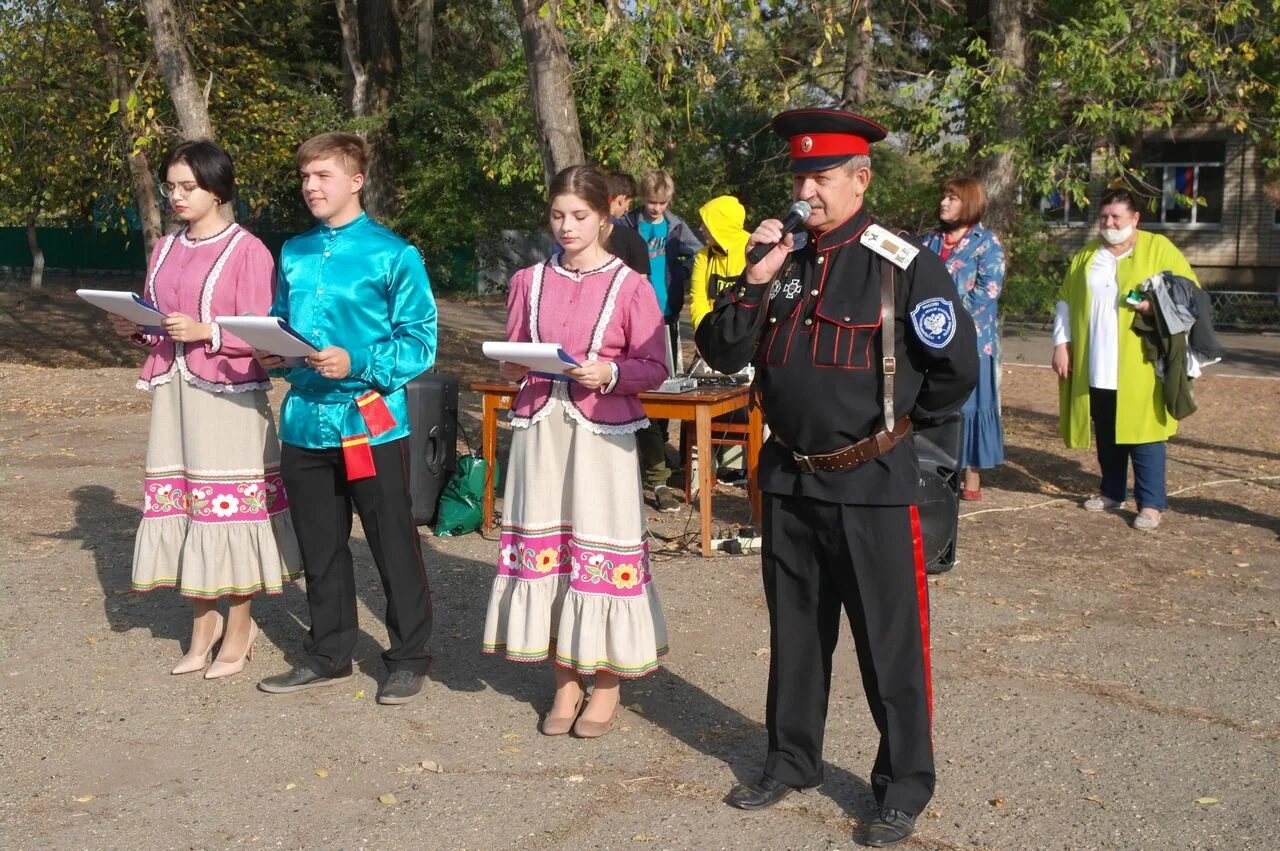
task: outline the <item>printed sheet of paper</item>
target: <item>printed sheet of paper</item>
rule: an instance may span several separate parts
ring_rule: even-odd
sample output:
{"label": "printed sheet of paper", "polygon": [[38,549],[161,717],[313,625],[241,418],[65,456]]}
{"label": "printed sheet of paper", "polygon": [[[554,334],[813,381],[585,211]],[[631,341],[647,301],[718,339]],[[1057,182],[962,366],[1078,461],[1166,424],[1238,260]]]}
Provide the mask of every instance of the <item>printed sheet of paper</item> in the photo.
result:
{"label": "printed sheet of paper", "polygon": [[578,362],[566,353],[557,343],[515,343],[500,341],[483,342],[482,350],[485,356],[491,359],[516,363],[528,367],[531,371],[551,375],[562,375],[568,368],[579,366]]}
{"label": "printed sheet of paper", "polygon": [[222,329],[235,335],[256,349],[287,358],[303,357],[318,353],[318,349],[292,328],[282,319],[275,317],[237,316],[217,316],[215,321]]}

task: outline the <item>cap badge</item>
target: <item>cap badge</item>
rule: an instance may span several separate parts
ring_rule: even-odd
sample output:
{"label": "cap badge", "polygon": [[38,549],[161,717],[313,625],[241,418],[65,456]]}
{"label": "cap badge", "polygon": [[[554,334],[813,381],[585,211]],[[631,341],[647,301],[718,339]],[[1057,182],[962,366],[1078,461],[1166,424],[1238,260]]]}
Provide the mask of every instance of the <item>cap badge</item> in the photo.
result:
{"label": "cap badge", "polygon": [[802,152],[807,154],[813,150],[814,142],[811,136],[805,135],[801,141],[801,148]]}

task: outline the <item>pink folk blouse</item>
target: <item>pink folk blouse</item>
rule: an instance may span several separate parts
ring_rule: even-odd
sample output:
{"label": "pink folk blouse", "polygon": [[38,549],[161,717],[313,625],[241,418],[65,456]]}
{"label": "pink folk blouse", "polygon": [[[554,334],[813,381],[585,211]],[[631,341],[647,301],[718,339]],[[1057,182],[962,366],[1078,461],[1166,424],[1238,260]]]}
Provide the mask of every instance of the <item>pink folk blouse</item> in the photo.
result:
{"label": "pink folk blouse", "polygon": [[507,341],[556,343],[581,363],[591,359],[617,364],[617,379],[611,388],[593,391],[576,382],[552,379],[531,374],[525,379],[512,405],[511,422],[514,427],[528,427],[549,414],[556,402],[563,404],[570,415],[594,433],[608,434],[632,433],[648,424],[637,393],[657,388],[667,376],[665,330],[653,287],[616,257],[596,270],[580,273],[564,269],[556,255],[543,263],[520,270],[512,277],[508,294]]}
{"label": "pink folk blouse", "polygon": [[212,392],[239,392],[270,388],[268,376],[252,357],[252,348],[231,333],[224,333],[212,319],[220,315],[268,315],[272,300],[274,262],[263,242],[235,223],[216,236],[195,243],[187,238],[186,229],[163,238],[154,250],[143,296],[165,314],[179,311],[213,327],[213,340],[203,344],[184,344],[162,335],[137,335],[134,341],[153,350],[142,366],[138,389],[150,390],[179,376],[193,386]]}

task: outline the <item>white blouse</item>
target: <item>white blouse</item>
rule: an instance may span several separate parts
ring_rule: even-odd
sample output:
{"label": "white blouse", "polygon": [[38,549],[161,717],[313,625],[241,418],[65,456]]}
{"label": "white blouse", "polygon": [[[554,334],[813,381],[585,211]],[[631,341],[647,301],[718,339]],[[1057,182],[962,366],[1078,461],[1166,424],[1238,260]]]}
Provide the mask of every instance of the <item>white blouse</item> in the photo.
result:
{"label": "white blouse", "polygon": [[[1104,245],[1095,252],[1086,271],[1086,279],[1090,295],[1088,354],[1089,387],[1113,390],[1117,389],[1118,355],[1118,313],[1121,296],[1117,279],[1118,262],[1132,253],[1132,248],[1119,256],[1114,256]],[[1066,301],[1057,301],[1053,333],[1053,345],[1070,342],[1070,313]]]}

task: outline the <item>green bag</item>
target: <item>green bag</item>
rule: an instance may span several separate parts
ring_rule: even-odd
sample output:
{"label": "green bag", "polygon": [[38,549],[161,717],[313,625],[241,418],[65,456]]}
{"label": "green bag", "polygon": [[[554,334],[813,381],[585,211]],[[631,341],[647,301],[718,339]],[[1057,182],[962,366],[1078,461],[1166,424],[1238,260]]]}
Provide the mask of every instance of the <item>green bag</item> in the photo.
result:
{"label": "green bag", "polygon": [[[432,528],[435,535],[439,537],[459,536],[478,530],[482,521],[482,504],[487,464],[481,456],[469,454],[458,458],[455,469],[441,494],[435,523]],[[495,460],[494,479],[496,491],[498,485],[498,466]]]}

